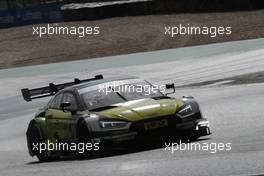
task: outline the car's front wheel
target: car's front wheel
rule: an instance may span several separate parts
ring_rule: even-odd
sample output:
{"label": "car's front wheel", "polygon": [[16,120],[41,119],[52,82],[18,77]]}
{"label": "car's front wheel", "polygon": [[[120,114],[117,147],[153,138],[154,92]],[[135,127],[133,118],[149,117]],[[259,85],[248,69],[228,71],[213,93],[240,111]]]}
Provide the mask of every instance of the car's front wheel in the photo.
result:
{"label": "car's front wheel", "polygon": [[[78,126],[78,133],[77,131],[78,142],[83,144],[86,145],[87,143],[91,143],[92,145],[92,139],[88,128],[85,121],[82,121]],[[86,151],[83,153],[81,153],[77,152],[83,156],[87,155],[91,155],[93,154],[92,151]]]}

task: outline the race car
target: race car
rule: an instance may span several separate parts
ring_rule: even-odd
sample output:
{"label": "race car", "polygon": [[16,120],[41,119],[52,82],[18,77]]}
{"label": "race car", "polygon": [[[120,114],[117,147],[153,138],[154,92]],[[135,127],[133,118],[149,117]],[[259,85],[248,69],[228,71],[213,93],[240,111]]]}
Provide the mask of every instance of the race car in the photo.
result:
{"label": "race car", "polygon": [[[159,87],[137,77],[119,77],[105,78],[101,75],[97,75],[93,78],[83,80],[75,79],[74,81],[61,84],[50,83],[49,86],[32,89],[21,89],[24,100],[29,101],[40,98],[52,96],[47,105],[39,110],[29,124],[26,134],[29,154],[36,157],[41,161],[51,160],[54,157],[60,156],[76,150],[80,145],[85,143],[90,145],[85,145],[87,151],[81,153],[91,152],[94,150],[100,150],[100,145],[111,143],[121,143],[127,141],[152,139],[157,140],[168,137],[186,138],[192,140],[211,134],[209,121],[203,117],[198,104],[193,97],[183,97],[179,99],[167,96],[176,92],[174,84],[168,84],[163,87]],[[63,150],[57,149],[63,145]]]}

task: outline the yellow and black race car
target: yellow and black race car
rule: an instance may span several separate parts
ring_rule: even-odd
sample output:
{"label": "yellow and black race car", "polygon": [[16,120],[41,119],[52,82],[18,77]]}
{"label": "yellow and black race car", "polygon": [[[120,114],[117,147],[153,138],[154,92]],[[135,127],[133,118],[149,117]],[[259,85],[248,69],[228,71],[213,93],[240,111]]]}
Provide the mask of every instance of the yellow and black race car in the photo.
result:
{"label": "yellow and black race car", "polygon": [[[36,155],[40,160],[46,160],[73,151],[80,153],[85,153],[94,150],[100,150],[100,145],[104,143],[129,141],[139,139],[156,139],[168,137],[182,137],[190,139],[196,139],[202,136],[210,135],[209,122],[203,118],[198,104],[193,97],[184,97],[180,99],[176,99],[168,96],[158,87],[136,77],[125,77],[105,78],[101,75],[98,75],[93,78],[84,80],[75,79],[74,82],[70,82],[56,85],[50,82],[49,86],[33,89],[22,89],[23,96],[26,101],[49,96],[53,96],[47,105],[38,112],[30,122],[26,133],[29,153],[32,156]],[[174,84],[169,84],[161,88],[167,91],[171,89],[175,92]]]}

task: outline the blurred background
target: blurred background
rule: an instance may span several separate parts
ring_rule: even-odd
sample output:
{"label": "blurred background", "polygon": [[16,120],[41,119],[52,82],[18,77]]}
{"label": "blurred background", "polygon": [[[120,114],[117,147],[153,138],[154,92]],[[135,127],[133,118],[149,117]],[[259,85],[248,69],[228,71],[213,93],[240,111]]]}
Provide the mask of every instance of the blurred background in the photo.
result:
{"label": "blurred background", "polygon": [[136,16],[140,15],[163,14],[193,12],[203,12],[236,11],[260,9],[264,7],[264,0],[0,0],[0,27],[3,28],[24,25],[42,23],[83,20],[92,20],[120,16]]}

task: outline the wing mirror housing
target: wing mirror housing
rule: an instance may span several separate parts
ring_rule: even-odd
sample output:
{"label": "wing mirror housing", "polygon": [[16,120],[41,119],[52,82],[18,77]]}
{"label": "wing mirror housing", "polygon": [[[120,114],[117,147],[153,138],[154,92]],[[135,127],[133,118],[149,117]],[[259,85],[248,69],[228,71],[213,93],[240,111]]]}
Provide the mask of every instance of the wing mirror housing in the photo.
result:
{"label": "wing mirror housing", "polygon": [[174,94],[175,92],[175,84],[173,83],[171,84],[166,84],[166,91],[169,91],[165,93],[167,94],[165,95]]}
{"label": "wing mirror housing", "polygon": [[60,103],[62,104],[60,105],[63,112],[69,112],[73,111],[70,109],[71,103],[69,102],[62,102],[64,103]]}

